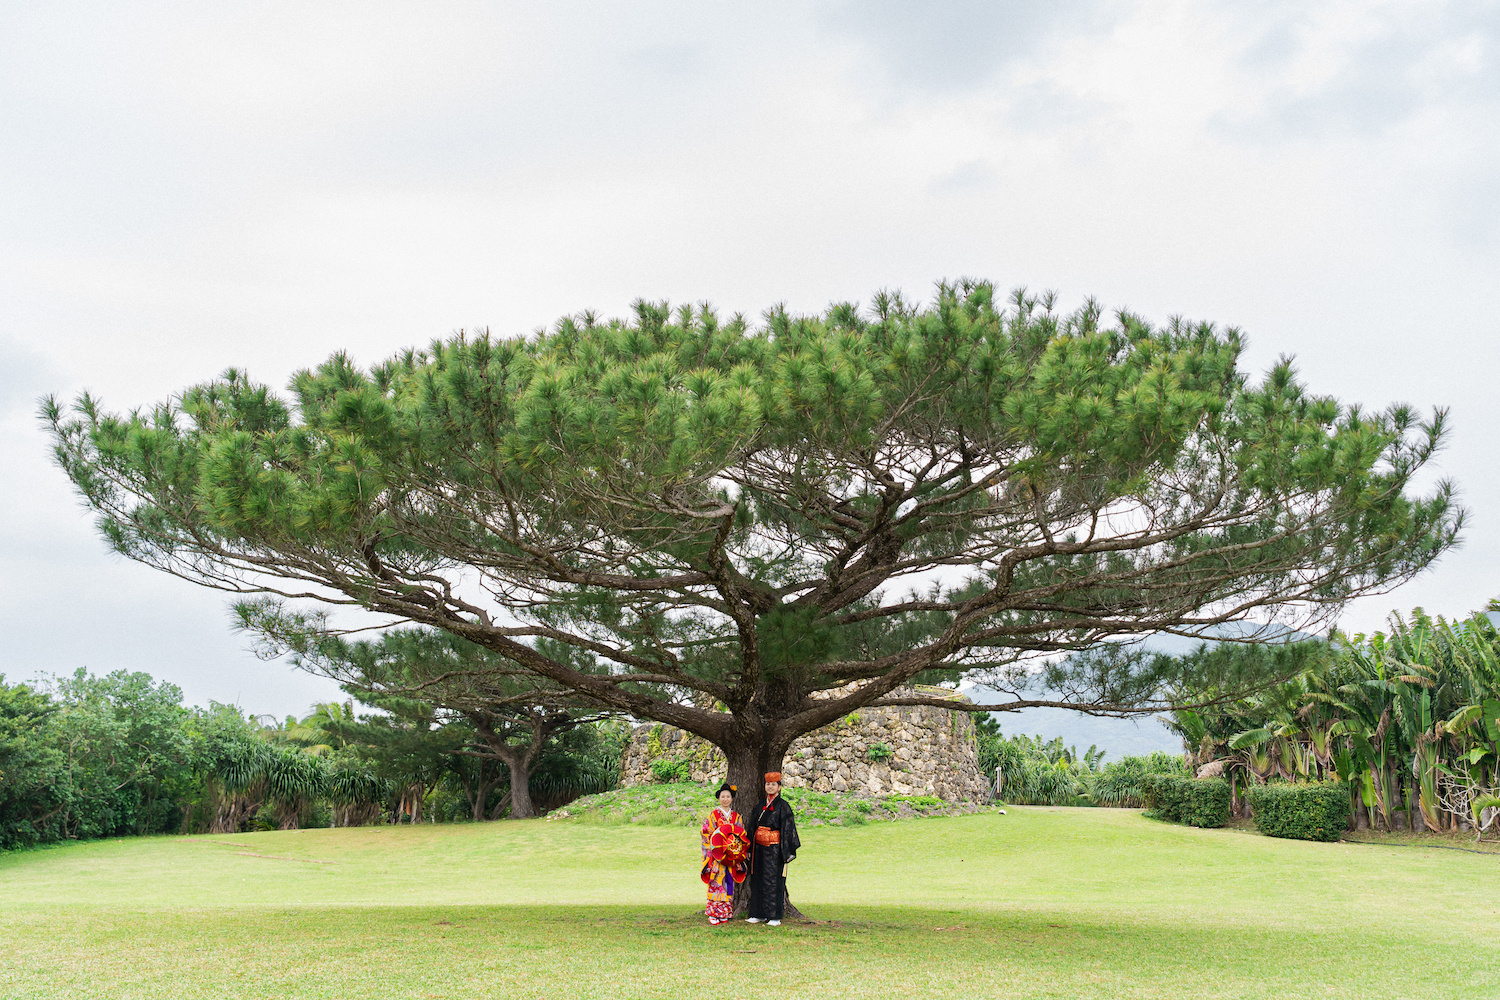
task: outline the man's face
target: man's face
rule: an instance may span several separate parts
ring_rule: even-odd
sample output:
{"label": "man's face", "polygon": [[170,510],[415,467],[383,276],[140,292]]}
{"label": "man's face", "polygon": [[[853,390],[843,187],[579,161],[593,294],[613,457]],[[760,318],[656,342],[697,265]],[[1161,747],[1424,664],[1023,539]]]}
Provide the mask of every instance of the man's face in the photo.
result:
{"label": "man's face", "polygon": [[768,797],[773,797],[778,794],[781,788],[781,783],[776,781],[765,781],[765,790]]}

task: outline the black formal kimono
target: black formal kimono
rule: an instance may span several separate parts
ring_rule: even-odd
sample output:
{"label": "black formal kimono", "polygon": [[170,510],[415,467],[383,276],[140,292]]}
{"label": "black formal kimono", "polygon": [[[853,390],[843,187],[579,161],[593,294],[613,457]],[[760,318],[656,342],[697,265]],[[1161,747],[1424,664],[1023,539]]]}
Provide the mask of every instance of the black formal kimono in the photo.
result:
{"label": "black formal kimono", "polygon": [[783,915],[785,892],[784,866],[794,859],[800,846],[793,810],[779,795],[768,803],[764,799],[743,818],[752,845],[751,870],[747,880],[750,890],[749,916],[767,920],[781,920]]}

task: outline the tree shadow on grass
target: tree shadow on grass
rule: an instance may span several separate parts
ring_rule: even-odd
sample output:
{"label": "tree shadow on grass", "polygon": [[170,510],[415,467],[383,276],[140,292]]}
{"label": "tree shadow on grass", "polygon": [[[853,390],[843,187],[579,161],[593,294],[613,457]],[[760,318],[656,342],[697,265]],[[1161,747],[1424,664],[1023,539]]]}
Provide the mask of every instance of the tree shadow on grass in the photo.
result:
{"label": "tree shadow on grass", "polygon": [[1322,927],[1268,914],[1231,927],[1141,915],[1081,915],[1075,911],[817,906],[822,919],[811,924],[709,926],[701,913],[681,906],[302,906],[85,912],[82,908],[40,907],[0,919],[7,941],[0,996],[223,996],[232,969],[236,997],[504,996],[635,997],[719,996],[712,983],[774,969],[779,994],[789,997],[1005,995],[1079,997],[1296,997],[1343,994],[1355,985],[1378,994],[1419,998],[1500,993],[1500,943],[1463,939],[1437,927],[1424,934],[1368,918]]}

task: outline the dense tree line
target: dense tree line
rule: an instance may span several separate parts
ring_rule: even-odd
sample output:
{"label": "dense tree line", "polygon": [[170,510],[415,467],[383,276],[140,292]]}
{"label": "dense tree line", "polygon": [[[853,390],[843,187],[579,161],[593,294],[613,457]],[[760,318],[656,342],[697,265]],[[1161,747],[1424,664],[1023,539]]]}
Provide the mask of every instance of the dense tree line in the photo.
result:
{"label": "dense tree line", "polygon": [[185,804],[193,800],[197,786],[196,767],[215,722],[215,713],[191,712],[181,706],[181,692],[172,685],[154,683],[148,675],[119,672],[94,678],[82,670],[41,692],[26,685],[6,686],[0,678],[0,847],[55,840],[153,833],[182,826]]}
{"label": "dense tree line", "polygon": [[1495,624],[1500,601],[1492,601],[1486,610],[1456,622],[1415,610],[1410,616],[1392,615],[1389,630],[1366,635],[1334,632],[1329,640],[1303,640],[1278,649],[1227,643],[1200,649],[1189,657],[1253,660],[1275,657],[1299,669],[1283,680],[1246,697],[1219,699],[1210,687],[1185,693],[1210,707],[1173,713],[1165,720],[1185,741],[1181,757],[1160,753],[1103,764],[1096,747],[1084,752],[1038,736],[1003,736],[994,720],[982,720],[978,728],[980,764],[1004,800],[1024,804],[1142,806],[1147,775],[1222,779],[1228,785],[1231,814],[1242,817],[1252,814],[1252,789],[1270,785],[1342,784],[1348,791],[1348,827],[1355,829],[1495,832],[1500,826],[1500,631]]}
{"label": "dense tree line", "polygon": [[[303,719],[247,716],[234,706],[212,704],[207,708],[183,706],[180,688],[142,673],[115,672],[98,678],[83,670],[43,685],[7,684],[0,675],[0,850],[72,839],[184,832],[219,832],[375,823],[498,819],[513,813],[511,772],[495,754],[493,732],[487,740],[467,717],[417,700],[367,695],[358,714],[354,702],[321,704]],[[548,808],[615,784],[624,724],[602,720],[551,734],[537,749],[524,800]]]}
{"label": "dense tree line", "polygon": [[1368,635],[1335,635],[1328,643],[1306,644],[1315,651],[1304,671],[1255,695],[1201,711],[1175,713],[1174,724],[1186,743],[1188,761],[1199,776],[1222,776],[1232,784],[1234,810],[1243,815],[1247,788],[1270,782],[1339,781],[1349,788],[1351,826],[1384,829],[1493,831],[1500,811],[1500,636],[1492,615],[1500,610],[1500,601],[1492,601],[1487,610],[1455,623],[1416,610],[1409,618],[1393,614],[1389,630]]}

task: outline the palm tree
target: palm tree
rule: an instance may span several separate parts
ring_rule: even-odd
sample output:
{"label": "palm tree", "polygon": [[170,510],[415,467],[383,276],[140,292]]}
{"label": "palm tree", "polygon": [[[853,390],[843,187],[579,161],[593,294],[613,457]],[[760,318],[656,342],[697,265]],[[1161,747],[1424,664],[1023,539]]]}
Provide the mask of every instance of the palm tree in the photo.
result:
{"label": "palm tree", "polygon": [[297,829],[303,816],[317,799],[324,795],[328,786],[328,765],[322,756],[287,745],[275,748],[266,771],[267,789],[270,801],[276,812],[278,829],[284,830]]}
{"label": "palm tree", "polygon": [[259,737],[251,722],[231,706],[216,706],[204,717],[199,755],[199,770],[203,780],[210,813],[208,833],[234,833],[259,810],[267,794],[266,773],[271,754],[271,747]]}
{"label": "palm tree", "polygon": [[381,779],[369,761],[345,755],[337,758],[329,765],[326,795],[333,806],[333,825],[344,827],[359,826],[370,822],[379,816],[383,804],[389,796],[388,783]]}

